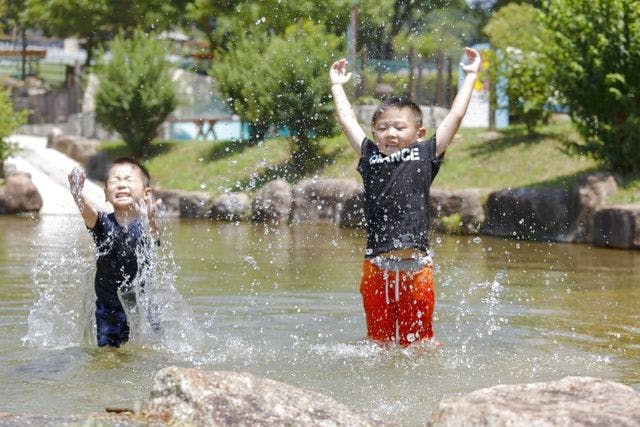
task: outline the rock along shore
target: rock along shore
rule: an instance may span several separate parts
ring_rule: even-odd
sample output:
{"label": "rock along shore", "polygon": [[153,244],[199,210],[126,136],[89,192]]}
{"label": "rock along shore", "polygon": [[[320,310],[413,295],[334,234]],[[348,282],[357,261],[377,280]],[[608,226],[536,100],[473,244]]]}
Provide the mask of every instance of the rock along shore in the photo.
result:
{"label": "rock along shore", "polygon": [[[168,426],[262,426],[285,425],[324,426],[378,426],[395,425],[355,411],[327,396],[247,373],[243,373],[176,367],[167,367],[157,373],[146,407],[140,412],[111,413],[63,416],[0,413],[0,426]],[[527,384],[499,385],[478,390],[465,395],[444,398],[425,424],[432,427],[475,426],[503,426],[518,427],[541,426],[592,426],[599,425],[640,426],[640,393],[623,384],[592,377],[567,377],[560,380]]]}

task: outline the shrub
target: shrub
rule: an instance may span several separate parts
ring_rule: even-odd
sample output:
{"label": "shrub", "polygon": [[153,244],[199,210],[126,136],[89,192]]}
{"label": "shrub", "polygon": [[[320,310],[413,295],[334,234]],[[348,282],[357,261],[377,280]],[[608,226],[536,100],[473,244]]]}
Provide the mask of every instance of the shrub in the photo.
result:
{"label": "shrub", "polygon": [[12,154],[13,149],[12,144],[7,141],[6,137],[10,135],[15,129],[25,123],[26,123],[27,111],[15,111],[7,90],[0,89],[0,164]]}
{"label": "shrub", "polygon": [[304,21],[287,28],[284,34],[265,39],[246,38],[240,41],[234,49],[215,64],[212,71],[219,83],[221,91],[229,98],[235,110],[242,118],[264,130],[271,125],[288,129],[291,136],[293,160],[297,167],[304,169],[317,154],[318,149],[314,137],[332,134],[335,128],[328,75],[328,69],[334,59],[334,52],[340,52],[340,41],[338,37],[325,32],[324,26]]}
{"label": "shrub", "polygon": [[147,157],[150,143],[155,137],[159,126],[176,107],[176,97],[170,76],[170,65],[165,57],[167,51],[165,43],[154,39],[138,29],[130,39],[121,34],[116,36],[110,44],[110,60],[103,52],[95,70],[100,82],[96,98],[96,114],[98,122],[108,129],[117,131],[128,145],[134,156]]}
{"label": "shrub", "polygon": [[629,173],[640,170],[640,84],[640,0],[549,0],[545,4],[543,21],[547,30],[546,52],[554,67],[554,78],[556,86],[570,110],[570,114],[586,142],[570,146],[578,152],[592,156],[606,166],[623,173]]}

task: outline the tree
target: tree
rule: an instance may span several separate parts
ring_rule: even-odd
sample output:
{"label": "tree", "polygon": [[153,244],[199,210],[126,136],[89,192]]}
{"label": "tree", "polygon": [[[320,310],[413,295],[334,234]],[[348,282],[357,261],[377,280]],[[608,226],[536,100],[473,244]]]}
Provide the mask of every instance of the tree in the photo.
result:
{"label": "tree", "polygon": [[571,116],[584,138],[584,143],[571,145],[578,153],[587,154],[600,161],[606,166],[623,173],[629,173],[640,169],[640,0],[552,0],[545,3],[543,22],[547,32],[545,51],[554,68],[554,78],[555,84],[569,110]]}
{"label": "tree", "polygon": [[6,139],[15,129],[25,123],[26,123],[27,111],[15,111],[7,90],[0,89],[0,166],[4,160],[12,154],[12,146]]}
{"label": "tree", "polygon": [[342,33],[346,27],[349,17],[349,8],[350,0],[328,0],[320,2],[313,0],[286,1],[278,0],[263,0],[259,1],[249,0],[193,0],[186,8],[186,17],[187,23],[192,24],[205,36],[209,44],[210,53],[227,50],[239,41],[241,37],[251,33],[256,36],[267,34],[282,35],[290,24],[306,20],[322,23],[329,32],[336,33]]}
{"label": "tree", "polygon": [[110,59],[103,53],[95,69],[100,82],[96,98],[96,120],[108,129],[118,131],[135,156],[147,157],[150,143],[155,136],[159,126],[176,107],[176,99],[170,73],[170,66],[165,57],[167,51],[165,43],[155,39],[137,29],[129,40],[121,33],[110,43]]}
{"label": "tree", "polygon": [[393,52],[393,40],[404,31],[414,32],[421,27],[424,21],[424,17],[435,10],[448,8],[463,9],[467,7],[464,1],[460,0],[360,0],[360,6],[362,22],[360,34],[370,53],[376,57],[389,59]]}
{"label": "tree", "polygon": [[313,137],[330,134],[335,129],[329,87],[327,81],[328,67],[334,59],[333,55],[342,50],[339,37],[326,33],[322,25],[304,21],[288,27],[283,35],[269,38],[248,36],[244,38],[231,50],[215,63],[211,72],[218,81],[222,92],[242,119],[250,122],[263,133],[270,125],[288,129],[291,135],[293,158],[296,165],[302,168],[318,153]]}
{"label": "tree", "polygon": [[529,135],[534,134],[535,126],[548,120],[550,113],[548,108],[553,89],[550,83],[552,79],[552,68],[548,65],[547,57],[538,51],[545,44],[541,42],[541,30],[539,22],[539,11],[532,6],[523,3],[504,6],[492,16],[484,31],[489,36],[492,46],[500,52],[493,58],[498,62],[494,65],[507,80],[507,94],[510,101],[510,112],[525,123]]}
{"label": "tree", "polygon": [[[413,71],[417,55],[424,57],[434,57],[437,68],[436,91],[436,105],[445,106],[444,71],[446,58],[457,58],[461,56],[464,45],[472,39],[475,34],[475,21],[472,17],[468,17],[465,9],[450,8],[448,9],[437,9],[427,14],[418,28],[408,31],[402,31],[394,40],[394,50],[398,53],[409,54],[412,71],[412,86],[415,86],[416,77]],[[411,94],[415,94],[414,88]]]}
{"label": "tree", "polygon": [[132,34],[135,29],[140,28],[146,31],[156,31],[166,29],[176,22],[187,0],[138,0],[134,1],[126,0],[21,0],[26,2],[31,15],[37,18],[37,22],[50,33],[63,37],[75,36],[84,39],[87,52],[86,66],[90,65],[95,48],[99,48],[116,34],[121,31],[128,35]]}

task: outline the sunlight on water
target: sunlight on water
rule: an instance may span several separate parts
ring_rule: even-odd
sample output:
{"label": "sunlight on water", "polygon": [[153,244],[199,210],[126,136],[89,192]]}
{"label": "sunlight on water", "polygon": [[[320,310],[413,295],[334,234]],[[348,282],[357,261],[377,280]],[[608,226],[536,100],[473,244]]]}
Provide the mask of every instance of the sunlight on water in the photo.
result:
{"label": "sunlight on water", "polygon": [[133,289],[137,303],[130,315],[132,326],[131,342],[118,349],[95,348],[93,275],[95,268],[95,247],[89,235],[75,219],[47,217],[34,224],[9,222],[0,238],[8,250],[0,253],[4,284],[0,289],[0,321],[8,332],[0,340],[0,371],[9,396],[0,405],[3,411],[65,414],[104,410],[105,406],[140,407],[147,400],[155,372],[168,365],[194,366],[205,369],[245,371],[325,394],[354,409],[400,425],[423,425],[440,400],[498,384],[556,380],[568,375],[596,376],[640,387],[637,316],[640,298],[636,287],[639,261],[636,253],[469,237],[439,236],[434,237],[436,296],[433,332],[441,345],[381,346],[364,339],[366,327],[358,287],[361,271],[363,235],[359,232],[322,226],[265,227],[261,225],[187,221],[169,222],[160,246],[151,246]]}

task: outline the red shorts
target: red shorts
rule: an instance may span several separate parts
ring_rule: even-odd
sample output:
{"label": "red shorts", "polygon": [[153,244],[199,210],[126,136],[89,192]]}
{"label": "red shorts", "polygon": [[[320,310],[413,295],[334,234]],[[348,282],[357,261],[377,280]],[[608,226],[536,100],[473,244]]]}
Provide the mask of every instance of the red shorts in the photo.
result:
{"label": "red shorts", "polygon": [[407,346],[414,342],[433,338],[432,321],[434,306],[434,291],[433,268],[430,262],[419,269],[412,271],[405,271],[394,269],[383,269],[370,260],[365,260],[363,264],[363,271],[360,290],[362,294],[367,326],[367,336],[371,339],[383,342],[396,342],[402,346]]}

